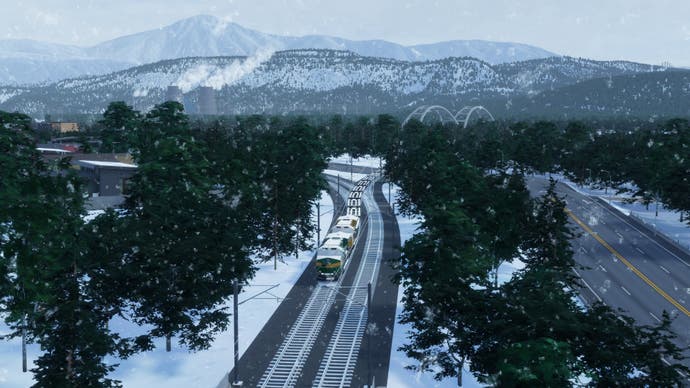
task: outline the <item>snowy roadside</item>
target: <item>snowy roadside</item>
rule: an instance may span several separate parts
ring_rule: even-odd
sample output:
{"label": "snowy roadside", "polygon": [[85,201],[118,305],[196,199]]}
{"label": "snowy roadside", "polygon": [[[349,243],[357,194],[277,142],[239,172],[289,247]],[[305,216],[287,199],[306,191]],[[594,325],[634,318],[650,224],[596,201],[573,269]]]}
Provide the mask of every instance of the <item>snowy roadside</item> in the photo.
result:
{"label": "snowy roadside", "polygon": [[[156,342],[156,349],[150,352],[138,354],[126,360],[119,361],[120,366],[109,377],[121,380],[125,387],[214,387],[233,366],[233,342],[232,325],[226,332],[219,334],[209,349],[195,353],[190,352],[177,346],[173,338],[173,347],[171,352],[166,352],[163,338]],[[253,299],[239,306],[239,349],[241,355],[246,350],[310,263],[314,251],[302,251],[297,259],[293,256],[285,257],[285,263],[278,263],[278,269],[274,271],[272,262],[257,264],[258,269],[255,277],[239,298],[240,303],[274,285],[279,285],[261,296],[269,299]],[[21,373],[21,340],[15,339],[11,341],[3,341],[0,347],[0,387],[27,387],[33,384],[32,373]],[[333,201],[324,190],[320,200],[322,225],[330,225],[333,215]],[[140,332],[141,328],[129,322],[113,322],[122,328],[124,336],[132,335]],[[39,347],[35,344],[28,346],[29,369],[33,368],[33,362],[40,353]],[[0,333],[10,332],[4,323],[0,323]],[[228,300],[228,307],[232,308],[232,300]]]}
{"label": "snowy roadside", "polygon": [[686,250],[690,252],[690,225],[680,222],[680,212],[665,208],[662,204],[658,204],[658,217],[656,214],[657,208],[655,203],[651,203],[648,207],[643,204],[638,202],[628,203],[625,201],[631,198],[630,194],[625,194],[615,195],[614,190],[598,189],[592,188],[588,186],[581,186],[560,175],[553,174],[553,177],[580,193],[588,196],[601,198],[622,213],[634,217],[652,229],[658,231],[677,244]]}
{"label": "snowy roadside", "polygon": [[[449,378],[439,381],[434,379],[432,373],[425,373],[413,371],[404,367],[411,365],[418,365],[417,361],[407,357],[405,353],[397,349],[408,342],[411,326],[406,324],[402,325],[399,321],[403,308],[402,300],[403,286],[398,289],[398,298],[396,310],[396,318],[393,335],[391,359],[389,365],[388,386],[399,388],[433,387],[444,388],[457,387],[457,378]],[[405,217],[396,213],[396,217],[400,230],[401,245],[405,243],[417,231],[419,219]],[[483,387],[473,376],[465,365],[463,372],[462,386],[468,388]],[[513,264],[507,264],[499,268],[499,279],[509,279],[516,268]],[[389,184],[383,184],[383,195],[390,201],[396,199],[399,188],[391,184],[390,190],[392,199],[388,197]]]}

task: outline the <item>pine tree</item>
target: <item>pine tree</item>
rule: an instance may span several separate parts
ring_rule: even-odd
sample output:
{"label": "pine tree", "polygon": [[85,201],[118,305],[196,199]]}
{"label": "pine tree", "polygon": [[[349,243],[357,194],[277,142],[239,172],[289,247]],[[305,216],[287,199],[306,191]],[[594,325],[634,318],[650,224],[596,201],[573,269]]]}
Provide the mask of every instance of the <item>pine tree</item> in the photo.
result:
{"label": "pine tree", "polygon": [[25,332],[29,341],[38,342],[43,351],[33,370],[37,387],[118,386],[117,382],[105,377],[115,367],[103,361],[105,357],[119,351],[121,344],[117,336],[107,330],[107,324],[112,315],[110,306],[100,305],[89,291],[89,274],[94,268],[99,257],[87,250],[84,238],[83,203],[80,181],[68,167],[68,160],[62,160],[52,167],[43,162],[28,129],[28,116],[0,113],[0,193],[3,199],[0,209],[0,249],[2,307],[13,338]]}
{"label": "pine tree", "polygon": [[131,133],[141,122],[141,114],[123,101],[117,101],[109,104],[104,113],[103,118],[99,123],[103,128],[100,133],[100,138],[102,142],[100,149],[101,152],[110,152],[117,153],[129,151],[131,140],[129,137]]}
{"label": "pine tree", "polygon": [[312,204],[325,185],[320,173],[326,168],[326,152],[325,142],[318,135],[315,129],[309,125],[301,118],[285,124],[274,122],[268,130],[254,134],[254,140],[249,155],[253,169],[251,174],[263,192],[258,206],[263,210],[263,214],[256,221],[257,234],[263,237],[258,243],[266,260],[273,259],[275,269],[281,255],[305,248],[310,239],[312,225],[307,221],[311,219]]}
{"label": "pine tree", "polygon": [[150,336],[169,338],[178,334],[181,343],[195,350],[208,347],[215,334],[225,329],[228,323],[228,313],[224,306],[225,300],[232,292],[233,280],[244,282],[253,275],[253,265],[249,257],[251,241],[245,228],[246,217],[238,199],[228,198],[222,193],[242,194],[243,187],[228,187],[233,182],[213,181],[219,175],[211,169],[211,165],[205,154],[205,144],[193,136],[180,104],[175,102],[166,102],[153,109],[134,133],[135,144],[134,155],[138,170],[131,180],[131,191],[126,203],[127,214],[122,218],[122,229],[127,231],[126,241],[117,244],[126,249],[122,254],[123,287],[132,321],[144,325],[151,325]]}

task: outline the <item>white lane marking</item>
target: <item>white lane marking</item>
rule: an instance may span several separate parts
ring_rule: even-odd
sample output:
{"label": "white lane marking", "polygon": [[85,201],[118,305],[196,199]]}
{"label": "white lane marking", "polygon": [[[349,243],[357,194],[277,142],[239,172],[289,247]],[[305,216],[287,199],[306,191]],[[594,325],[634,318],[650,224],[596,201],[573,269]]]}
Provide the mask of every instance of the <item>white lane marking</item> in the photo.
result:
{"label": "white lane marking", "polygon": [[618,237],[622,239],[624,238],[620,233],[616,232],[615,232]]}
{"label": "white lane marking", "polygon": [[629,223],[624,219],[616,213],[616,211],[610,209],[598,203],[599,206],[614,216],[649,240],[653,242],[658,246],[668,253],[674,257],[686,266],[690,267],[690,263],[686,261],[660,244],[646,233],[640,230],[634,226]]}
{"label": "white lane marking", "polygon": [[574,272],[580,279],[584,284],[592,293],[598,300],[599,302],[603,303],[603,299],[599,296],[589,284],[585,281],[577,270],[573,269]]}
{"label": "white lane marking", "polygon": [[664,267],[660,265],[660,268],[665,272],[668,274],[670,274],[670,271]]}
{"label": "white lane marking", "polygon": [[599,267],[603,272],[607,272],[607,271],[603,266],[599,265]]}
{"label": "white lane marking", "polygon": [[621,289],[629,296],[631,296],[631,294],[625,287],[621,286]]}
{"label": "white lane marking", "polygon": [[582,201],[583,202],[588,205],[589,205],[593,202],[587,200],[583,198]]}
{"label": "white lane marking", "polygon": [[659,322],[661,322],[661,320],[655,315],[651,312],[648,313],[653,317],[653,318]]}
{"label": "white lane marking", "polygon": [[636,250],[642,254],[645,254],[645,252],[638,247],[636,247]]}

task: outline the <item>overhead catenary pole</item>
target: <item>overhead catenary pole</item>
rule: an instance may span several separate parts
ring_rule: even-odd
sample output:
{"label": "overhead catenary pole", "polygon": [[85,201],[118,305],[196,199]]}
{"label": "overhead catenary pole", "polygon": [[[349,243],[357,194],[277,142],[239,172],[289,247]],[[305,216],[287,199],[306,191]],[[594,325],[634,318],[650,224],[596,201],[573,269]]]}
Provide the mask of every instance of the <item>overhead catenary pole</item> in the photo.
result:
{"label": "overhead catenary pole", "polygon": [[321,241],[320,238],[320,230],[321,232],[320,223],[320,202],[317,202],[317,243],[317,247],[319,246]]}
{"label": "overhead catenary pole", "polygon": [[371,352],[371,332],[370,328],[372,324],[371,319],[371,315],[372,291],[371,282],[369,282],[367,288],[367,327],[366,331],[367,335],[367,355],[368,371],[367,384],[370,388],[372,385],[372,375]]}
{"label": "overhead catenary pole", "polygon": [[242,386],[242,382],[239,379],[239,364],[238,366],[239,356],[238,323],[238,283],[236,278],[233,282],[233,320],[234,322],[233,327],[234,337],[233,335],[234,343],[234,372],[231,383],[231,387],[238,387]]}
{"label": "overhead catenary pole", "polygon": [[27,361],[26,340],[26,315],[25,313],[23,317],[22,328],[21,348],[22,350],[22,370],[25,374],[28,370],[27,365]]}
{"label": "overhead catenary pole", "polygon": [[353,181],[353,165],[352,156],[350,156],[350,181]]}
{"label": "overhead catenary pole", "polygon": [[389,204],[391,204],[392,206],[391,193],[391,182],[388,182],[388,198]]}

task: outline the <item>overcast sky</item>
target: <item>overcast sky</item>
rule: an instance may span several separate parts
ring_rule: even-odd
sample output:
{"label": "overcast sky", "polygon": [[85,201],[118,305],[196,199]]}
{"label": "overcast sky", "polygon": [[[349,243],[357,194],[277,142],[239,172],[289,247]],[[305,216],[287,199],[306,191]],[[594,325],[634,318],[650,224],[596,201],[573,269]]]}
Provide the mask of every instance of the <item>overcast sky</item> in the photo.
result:
{"label": "overcast sky", "polygon": [[690,0],[388,0],[0,0],[0,39],[30,39],[86,46],[124,35],[161,27],[183,18],[201,14],[211,14],[263,32],[286,35],[323,34],[358,40],[383,39],[406,45],[460,39],[479,39],[527,43],[561,54],[598,59],[624,59],[656,64],[668,61],[677,66],[690,66]]}

